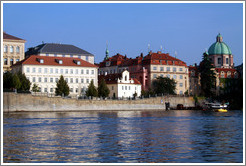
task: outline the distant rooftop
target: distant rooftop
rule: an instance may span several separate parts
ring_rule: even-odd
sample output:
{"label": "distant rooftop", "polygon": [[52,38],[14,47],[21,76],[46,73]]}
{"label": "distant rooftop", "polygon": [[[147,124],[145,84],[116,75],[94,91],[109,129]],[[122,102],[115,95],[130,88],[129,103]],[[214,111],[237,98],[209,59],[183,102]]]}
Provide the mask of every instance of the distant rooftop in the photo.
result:
{"label": "distant rooftop", "polygon": [[25,41],[25,40],[14,36],[10,35],[5,32],[3,32],[3,39],[16,40],[20,40]]}
{"label": "distant rooftop", "polygon": [[84,50],[73,45],[66,44],[50,43],[43,43],[45,44],[37,45],[39,46],[29,48],[29,49],[26,53],[26,55],[36,55],[41,53],[56,54],[61,54],[84,55],[94,56],[94,55]]}

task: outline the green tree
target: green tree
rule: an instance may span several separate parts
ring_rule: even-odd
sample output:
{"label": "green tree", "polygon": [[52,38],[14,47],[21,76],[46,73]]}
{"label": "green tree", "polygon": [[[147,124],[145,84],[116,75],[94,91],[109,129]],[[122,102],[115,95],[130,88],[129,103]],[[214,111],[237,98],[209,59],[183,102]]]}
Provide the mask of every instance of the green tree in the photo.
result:
{"label": "green tree", "polygon": [[33,92],[40,92],[40,90],[37,84],[35,83],[34,82],[32,89]]}
{"label": "green tree", "polygon": [[98,96],[100,97],[104,97],[102,98],[108,97],[108,96],[110,92],[109,88],[108,88],[104,79],[104,77],[99,84],[98,89]]}
{"label": "green tree", "polygon": [[14,87],[13,82],[13,74],[10,72],[8,71],[4,73],[3,76],[3,88],[6,89],[10,89]]}
{"label": "green tree", "polygon": [[68,96],[69,94],[69,87],[63,76],[64,75],[61,75],[59,80],[57,81],[55,91],[55,93],[58,97],[58,95],[60,96],[65,95],[63,96]]}
{"label": "green tree", "polygon": [[153,85],[154,91],[156,94],[175,94],[176,84],[175,80],[173,79],[171,79],[167,77],[157,77],[157,79],[153,81]]}
{"label": "green tree", "polygon": [[96,97],[98,96],[98,93],[96,87],[94,85],[93,79],[90,83],[86,92],[86,96],[89,97],[89,96]]}
{"label": "green tree", "polygon": [[213,88],[215,88],[216,79],[214,69],[213,71],[213,66],[211,62],[208,57],[208,54],[206,53],[203,54],[203,59],[199,66],[200,79],[201,87],[201,92],[203,96],[208,97],[214,97]]}
{"label": "green tree", "polygon": [[25,74],[23,74],[20,72],[18,72],[17,75],[21,83],[21,87],[18,89],[25,91],[29,91],[30,90],[31,82],[26,78]]}
{"label": "green tree", "polygon": [[14,73],[13,78],[13,87],[18,90],[21,88],[21,83],[19,78],[16,73],[15,75]]}

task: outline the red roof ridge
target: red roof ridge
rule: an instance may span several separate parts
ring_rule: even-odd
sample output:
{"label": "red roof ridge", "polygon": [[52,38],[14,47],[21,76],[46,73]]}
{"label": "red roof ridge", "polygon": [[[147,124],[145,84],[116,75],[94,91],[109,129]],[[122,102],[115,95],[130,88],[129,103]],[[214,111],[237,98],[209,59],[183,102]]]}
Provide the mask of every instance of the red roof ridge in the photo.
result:
{"label": "red roof ridge", "polygon": [[[70,66],[87,67],[94,67],[98,68],[97,66],[88,62],[78,58],[66,57],[59,57],[43,56],[31,55],[31,56],[13,65],[14,66],[22,64],[36,65],[40,65],[57,66]],[[55,61],[56,59],[64,61],[62,62],[64,63],[60,64]],[[42,59],[45,61],[42,63],[38,62],[37,59]],[[79,61],[80,61],[80,65],[77,65],[75,62],[74,64],[74,60]]]}

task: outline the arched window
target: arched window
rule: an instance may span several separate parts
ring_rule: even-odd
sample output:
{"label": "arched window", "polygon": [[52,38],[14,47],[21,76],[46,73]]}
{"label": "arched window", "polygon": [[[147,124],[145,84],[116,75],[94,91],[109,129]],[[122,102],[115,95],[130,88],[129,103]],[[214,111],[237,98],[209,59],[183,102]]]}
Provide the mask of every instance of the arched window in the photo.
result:
{"label": "arched window", "polygon": [[227,78],[231,78],[231,72],[229,72],[231,71],[227,72]]}
{"label": "arched window", "polygon": [[10,46],[10,53],[13,53],[14,52],[13,47],[14,46]]}
{"label": "arched window", "polygon": [[223,71],[221,73],[221,78],[225,78],[225,75]]}
{"label": "arched window", "polygon": [[4,60],[4,65],[8,65],[8,59],[6,57]]}
{"label": "arched window", "polygon": [[16,53],[20,53],[20,47],[18,45],[16,48]]}
{"label": "arched window", "polygon": [[238,78],[238,73],[236,71],[234,74],[234,78]]}
{"label": "arched window", "polygon": [[8,51],[8,46],[6,44],[4,47],[4,53],[7,53]]}
{"label": "arched window", "polygon": [[13,59],[10,59],[10,65],[13,65]]}

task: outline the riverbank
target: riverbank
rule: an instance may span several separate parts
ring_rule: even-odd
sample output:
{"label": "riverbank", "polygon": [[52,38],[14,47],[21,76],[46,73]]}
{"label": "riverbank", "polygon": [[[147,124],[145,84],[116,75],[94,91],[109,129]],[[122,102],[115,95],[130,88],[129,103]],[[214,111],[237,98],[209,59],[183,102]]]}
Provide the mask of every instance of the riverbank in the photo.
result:
{"label": "riverbank", "polygon": [[64,98],[58,97],[38,96],[34,96],[30,94],[18,94],[14,93],[4,92],[3,95],[3,112],[9,112],[32,111],[80,111],[99,111],[97,110],[106,111],[104,110],[111,111],[116,111],[120,110],[122,111],[127,110],[125,111],[134,110],[165,110],[165,102],[169,102],[171,108],[176,108],[179,103],[186,107],[194,107],[194,101],[192,97],[183,97],[175,96],[169,97],[165,96],[133,100],[100,100],[96,99],[90,100],[83,100]]}

